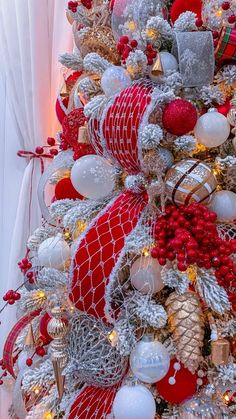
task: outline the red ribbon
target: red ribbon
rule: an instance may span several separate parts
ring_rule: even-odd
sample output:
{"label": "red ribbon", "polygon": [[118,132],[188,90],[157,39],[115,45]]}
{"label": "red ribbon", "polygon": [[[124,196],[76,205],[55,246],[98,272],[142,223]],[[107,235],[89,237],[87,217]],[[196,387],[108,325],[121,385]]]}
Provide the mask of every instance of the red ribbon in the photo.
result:
{"label": "red ribbon", "polygon": [[45,153],[39,154],[36,153],[31,151],[20,150],[17,152],[17,156],[25,158],[29,158],[31,160],[35,158],[36,158],[40,159],[41,169],[41,174],[45,173],[44,172],[44,163],[43,159],[46,158],[48,158],[53,159],[51,158],[55,157],[50,154]]}

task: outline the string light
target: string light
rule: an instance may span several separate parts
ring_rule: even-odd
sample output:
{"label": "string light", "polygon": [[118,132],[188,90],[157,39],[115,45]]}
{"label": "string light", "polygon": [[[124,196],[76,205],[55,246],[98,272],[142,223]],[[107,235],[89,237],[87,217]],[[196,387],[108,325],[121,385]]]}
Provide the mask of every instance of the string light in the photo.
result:
{"label": "string light", "polygon": [[44,291],[38,291],[36,294],[37,297],[41,299],[45,298],[46,295]]}
{"label": "string light", "polygon": [[43,419],[53,419],[53,413],[49,411],[47,412],[45,412],[43,416]]}
{"label": "string light", "polygon": [[109,341],[110,342],[112,347],[116,346],[116,345],[118,341],[118,334],[116,330],[115,329],[109,333],[107,337]]}
{"label": "string light", "polygon": [[158,36],[158,34],[159,34],[157,30],[152,28],[150,28],[146,30],[146,34],[149,39],[155,40]]}
{"label": "string light", "polygon": [[217,10],[215,14],[217,17],[221,17],[223,13],[224,12],[220,9],[218,10]]}
{"label": "string light", "polygon": [[225,394],[224,397],[225,402],[228,403],[230,400],[230,398],[228,394]]}
{"label": "string light", "polygon": [[36,396],[39,395],[40,391],[40,387],[38,386],[36,386],[33,390],[33,391]]}
{"label": "string light", "polygon": [[133,32],[134,31],[136,30],[136,25],[134,21],[132,20],[128,22],[127,25],[128,29]]}
{"label": "string light", "polygon": [[143,256],[148,257],[149,255],[149,249],[146,247],[144,247],[142,252]]}

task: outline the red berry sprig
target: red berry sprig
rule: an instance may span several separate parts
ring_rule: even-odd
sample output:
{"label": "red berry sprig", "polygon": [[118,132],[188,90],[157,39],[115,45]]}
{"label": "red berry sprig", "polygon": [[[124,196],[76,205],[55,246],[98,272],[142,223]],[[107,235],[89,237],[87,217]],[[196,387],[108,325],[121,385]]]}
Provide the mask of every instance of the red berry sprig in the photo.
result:
{"label": "red berry sprig", "polygon": [[[157,258],[161,266],[166,265],[167,261],[177,261],[177,267],[179,271],[185,272],[190,265],[195,264],[200,268],[211,269],[215,269],[215,275],[219,284],[223,286],[228,290],[236,287],[236,265],[230,257],[236,252],[236,240],[224,241],[219,238],[216,226],[217,215],[202,204],[194,203],[187,206],[176,207],[172,205],[166,207],[166,214],[157,218],[154,230],[154,237],[157,243],[152,252],[152,257]],[[236,303],[236,292],[230,300]]]}
{"label": "red berry sprig", "polygon": [[138,44],[137,40],[134,39],[130,40],[128,36],[124,35],[125,36],[121,36],[117,45],[117,50],[121,56],[123,61],[123,63],[125,63],[131,51],[133,51],[137,48]]}
{"label": "red berry sprig", "polygon": [[11,289],[10,290],[9,289],[3,297],[3,299],[6,303],[7,301],[9,305],[12,305],[21,298],[21,294],[17,291],[15,291]]}
{"label": "red berry sprig", "polygon": [[85,8],[90,9],[92,8],[92,0],[81,0],[81,3]]}
{"label": "red berry sprig", "polygon": [[153,44],[147,44],[146,50],[145,53],[146,57],[147,55],[148,65],[153,65],[154,61],[154,60],[157,56],[157,52],[154,49],[152,45]]}
{"label": "red berry sprig", "polygon": [[21,272],[25,274],[28,270],[32,268],[32,264],[29,260],[28,258],[23,258],[22,260],[18,262],[18,265],[21,271]]}
{"label": "red berry sprig", "polygon": [[68,4],[68,9],[72,11],[70,12],[76,13],[78,4],[76,1],[69,1]]}

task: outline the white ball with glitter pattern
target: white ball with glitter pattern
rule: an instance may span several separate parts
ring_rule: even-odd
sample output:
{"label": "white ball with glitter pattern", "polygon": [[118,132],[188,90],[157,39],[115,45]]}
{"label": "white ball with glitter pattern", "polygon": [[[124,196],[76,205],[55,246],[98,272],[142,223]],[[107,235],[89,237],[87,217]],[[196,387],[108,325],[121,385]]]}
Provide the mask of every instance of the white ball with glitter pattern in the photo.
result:
{"label": "white ball with glitter pattern", "polygon": [[71,172],[71,180],[74,187],[81,195],[90,199],[97,199],[102,198],[108,195],[113,189],[115,185],[114,171],[112,166],[107,160],[102,157],[95,155],[86,155],[77,160],[73,166]]}
{"label": "white ball with glitter pattern", "polygon": [[113,404],[113,414],[115,419],[154,419],[156,411],[155,401],[153,396],[151,392],[144,386],[139,384],[140,385],[131,386],[125,385],[120,388],[115,397]]}
{"label": "white ball with glitter pattern", "polygon": [[152,384],[157,382],[164,378],[167,373],[169,369],[170,361],[170,357],[168,352],[164,345],[148,336],[144,336],[142,340],[137,343],[135,347],[132,351],[130,357],[130,367],[134,375],[142,381],[146,383]]}
{"label": "white ball with glitter pattern", "polygon": [[102,89],[107,97],[110,97],[118,93],[124,89],[130,86],[132,81],[130,76],[128,72],[124,69],[122,67],[116,66],[109,66],[105,71],[102,76],[101,81],[101,85]]}
{"label": "white ball with glitter pattern", "polygon": [[42,242],[39,247],[38,252],[38,258],[41,266],[48,267],[60,270],[64,270],[66,262],[70,256],[70,248],[67,242],[63,238],[62,234],[59,233],[55,236],[49,238]]}

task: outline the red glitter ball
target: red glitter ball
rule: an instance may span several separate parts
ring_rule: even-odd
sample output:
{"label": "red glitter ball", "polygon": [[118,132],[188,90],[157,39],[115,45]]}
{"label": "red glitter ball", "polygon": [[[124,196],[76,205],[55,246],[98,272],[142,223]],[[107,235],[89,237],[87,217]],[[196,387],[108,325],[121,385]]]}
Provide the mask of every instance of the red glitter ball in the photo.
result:
{"label": "red glitter ball", "polygon": [[66,141],[69,144],[74,148],[78,145],[78,136],[79,128],[85,125],[86,119],[84,115],[83,110],[82,108],[78,108],[73,110],[64,118],[62,126],[63,130],[63,134]]}
{"label": "red glitter ball", "polygon": [[191,103],[186,100],[182,99],[177,99],[167,104],[163,112],[162,122],[165,129],[172,134],[177,135],[183,135],[193,130],[196,124],[197,120],[197,112],[195,107]]}

